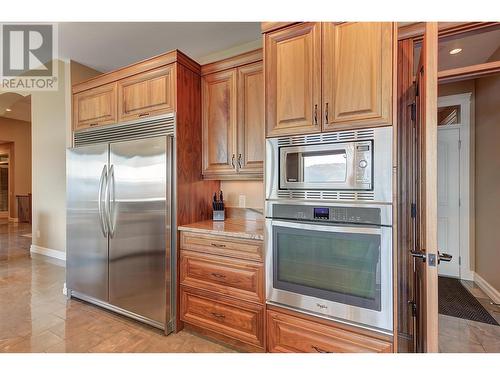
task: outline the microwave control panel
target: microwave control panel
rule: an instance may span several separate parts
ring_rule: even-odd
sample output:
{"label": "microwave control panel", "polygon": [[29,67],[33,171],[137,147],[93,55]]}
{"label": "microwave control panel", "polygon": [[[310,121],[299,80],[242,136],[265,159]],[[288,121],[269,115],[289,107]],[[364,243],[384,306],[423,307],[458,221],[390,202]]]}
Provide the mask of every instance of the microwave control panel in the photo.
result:
{"label": "microwave control panel", "polygon": [[371,140],[364,142],[355,142],[355,177],[357,183],[371,183],[372,179],[372,153],[373,149]]}

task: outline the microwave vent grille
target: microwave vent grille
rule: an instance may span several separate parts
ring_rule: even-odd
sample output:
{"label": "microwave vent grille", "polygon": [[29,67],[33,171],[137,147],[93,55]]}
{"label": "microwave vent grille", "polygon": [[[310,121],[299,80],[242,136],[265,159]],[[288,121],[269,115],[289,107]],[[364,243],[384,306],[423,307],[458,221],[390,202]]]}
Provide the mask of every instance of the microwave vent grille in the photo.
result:
{"label": "microwave vent grille", "polygon": [[293,136],[287,137],[282,137],[278,138],[278,146],[298,145],[305,144],[314,144],[326,142],[342,142],[362,140],[369,140],[374,138],[374,129],[366,129],[365,130],[349,131],[345,131],[329,133],[324,133],[308,135]]}
{"label": "microwave vent grille", "polygon": [[374,192],[358,192],[336,191],[295,191],[279,190],[277,194],[278,198],[287,199],[303,199],[320,200],[343,201],[373,201],[375,197],[374,196]]}

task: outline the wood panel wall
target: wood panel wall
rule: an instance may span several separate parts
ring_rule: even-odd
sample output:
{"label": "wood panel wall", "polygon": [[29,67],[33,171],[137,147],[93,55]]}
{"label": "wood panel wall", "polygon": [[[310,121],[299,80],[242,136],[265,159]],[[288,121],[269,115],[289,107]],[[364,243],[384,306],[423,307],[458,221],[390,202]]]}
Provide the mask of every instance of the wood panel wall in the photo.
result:
{"label": "wood panel wall", "polygon": [[[178,226],[209,219],[212,213],[211,202],[214,192],[220,189],[220,181],[202,180],[202,140],[201,117],[201,79],[199,74],[187,68],[181,64],[177,64],[176,81],[177,102],[176,121],[177,175],[177,211],[176,220]],[[179,296],[177,295],[176,333],[183,327],[179,317]],[[177,268],[177,285],[180,285],[179,273]],[[179,248],[177,244],[177,259],[179,259]]]}

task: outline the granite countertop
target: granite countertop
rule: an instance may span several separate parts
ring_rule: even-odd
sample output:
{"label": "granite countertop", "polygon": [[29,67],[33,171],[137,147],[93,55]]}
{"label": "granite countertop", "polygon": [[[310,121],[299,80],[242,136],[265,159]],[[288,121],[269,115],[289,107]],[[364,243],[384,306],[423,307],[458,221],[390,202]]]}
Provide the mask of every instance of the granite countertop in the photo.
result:
{"label": "granite countertop", "polygon": [[241,218],[227,218],[224,222],[219,222],[210,220],[202,221],[177,227],[179,231],[186,231],[199,233],[220,235],[246,239],[264,240],[264,220],[252,220]]}

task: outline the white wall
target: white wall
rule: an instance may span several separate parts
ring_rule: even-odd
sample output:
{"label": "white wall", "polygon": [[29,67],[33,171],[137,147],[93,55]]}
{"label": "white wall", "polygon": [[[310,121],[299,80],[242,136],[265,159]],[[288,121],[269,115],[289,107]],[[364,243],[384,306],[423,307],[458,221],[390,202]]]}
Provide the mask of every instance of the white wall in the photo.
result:
{"label": "white wall", "polygon": [[32,172],[33,216],[33,244],[45,248],[61,251],[66,251],[66,148],[69,144],[70,136],[70,95],[69,62],[58,61],[58,91],[32,92]]}

